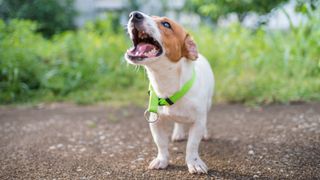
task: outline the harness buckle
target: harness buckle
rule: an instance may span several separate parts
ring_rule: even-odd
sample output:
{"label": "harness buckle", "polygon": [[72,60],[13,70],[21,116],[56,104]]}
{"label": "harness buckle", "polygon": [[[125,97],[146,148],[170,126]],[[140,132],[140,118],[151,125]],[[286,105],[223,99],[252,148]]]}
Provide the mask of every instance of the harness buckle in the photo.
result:
{"label": "harness buckle", "polygon": [[172,102],[170,98],[165,98],[165,100],[169,105],[173,105],[175,103],[173,102]]}

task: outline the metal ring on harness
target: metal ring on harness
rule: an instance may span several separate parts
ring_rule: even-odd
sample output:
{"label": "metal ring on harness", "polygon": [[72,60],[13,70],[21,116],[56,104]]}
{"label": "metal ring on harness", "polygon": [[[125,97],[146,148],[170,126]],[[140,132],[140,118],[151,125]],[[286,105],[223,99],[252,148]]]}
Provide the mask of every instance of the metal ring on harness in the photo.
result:
{"label": "metal ring on harness", "polygon": [[155,120],[151,121],[150,122],[150,118],[149,118],[151,114],[151,111],[150,113],[147,109],[144,113],[144,116],[147,122],[150,123],[155,123],[158,119],[159,115],[158,117],[158,113],[154,113],[156,117],[155,116]]}

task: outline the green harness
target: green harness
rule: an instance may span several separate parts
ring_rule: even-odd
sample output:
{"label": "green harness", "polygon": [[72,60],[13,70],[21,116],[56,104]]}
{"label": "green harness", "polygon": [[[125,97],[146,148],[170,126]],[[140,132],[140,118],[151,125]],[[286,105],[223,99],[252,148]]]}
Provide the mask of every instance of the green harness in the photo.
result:
{"label": "green harness", "polygon": [[175,103],[185,95],[191,88],[194,82],[195,82],[196,76],[195,70],[193,70],[192,78],[185,83],[179,91],[175,92],[172,96],[165,98],[159,98],[156,94],[150,82],[149,85],[149,92],[148,90],[149,96],[149,103],[148,108],[145,112],[145,116],[147,120],[147,121],[151,123],[156,121],[157,119],[153,121],[149,121],[146,115],[147,112],[151,113],[155,113],[157,116],[158,106],[169,106],[174,104]]}

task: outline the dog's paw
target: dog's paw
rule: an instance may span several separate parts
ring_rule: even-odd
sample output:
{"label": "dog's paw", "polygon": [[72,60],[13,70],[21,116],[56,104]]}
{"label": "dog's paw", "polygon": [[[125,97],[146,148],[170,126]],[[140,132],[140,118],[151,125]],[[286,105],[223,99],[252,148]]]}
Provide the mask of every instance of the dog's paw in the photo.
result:
{"label": "dog's paw", "polygon": [[186,139],[186,134],[183,132],[173,132],[171,139],[171,140],[175,142],[182,141],[186,140],[187,138]]}
{"label": "dog's paw", "polygon": [[165,169],[168,165],[168,160],[161,159],[159,158],[155,158],[154,161],[153,159],[149,165],[148,169]]}
{"label": "dog's paw", "polygon": [[204,162],[199,158],[201,157],[196,157],[194,158],[193,158],[187,161],[187,163],[188,169],[191,174],[199,174],[203,173],[207,174],[208,168]]}

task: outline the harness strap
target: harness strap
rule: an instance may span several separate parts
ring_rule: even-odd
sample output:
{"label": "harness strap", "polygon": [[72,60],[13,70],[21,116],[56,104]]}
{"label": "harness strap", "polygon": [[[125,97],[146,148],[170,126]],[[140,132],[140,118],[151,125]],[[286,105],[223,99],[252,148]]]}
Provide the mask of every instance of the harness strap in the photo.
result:
{"label": "harness strap", "polygon": [[195,70],[193,70],[192,78],[185,83],[179,91],[175,92],[172,96],[165,98],[159,98],[156,94],[150,82],[149,87],[149,92],[148,90],[149,96],[149,103],[147,111],[157,114],[158,106],[168,106],[172,105],[182,98],[191,88],[194,82],[195,82],[196,76]]}

